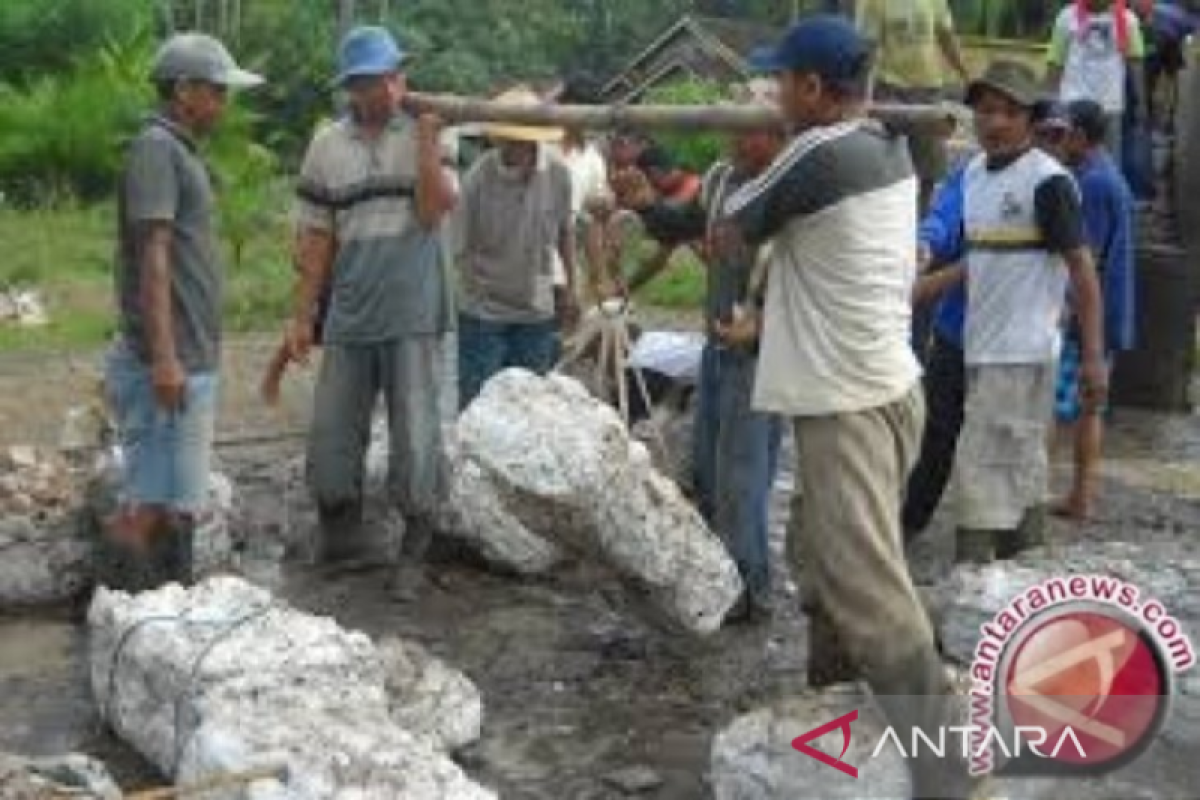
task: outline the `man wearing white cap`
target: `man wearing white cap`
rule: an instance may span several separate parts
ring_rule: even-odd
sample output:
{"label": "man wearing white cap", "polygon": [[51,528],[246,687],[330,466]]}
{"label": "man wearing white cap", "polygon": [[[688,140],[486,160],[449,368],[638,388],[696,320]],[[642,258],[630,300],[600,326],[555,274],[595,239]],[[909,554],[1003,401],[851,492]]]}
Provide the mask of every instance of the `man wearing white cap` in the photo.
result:
{"label": "man wearing white cap", "polygon": [[350,32],[340,46],[337,84],[349,94],[350,115],[316,133],[305,158],[297,191],[296,219],[299,292],[288,336],[292,358],[303,361],[311,349],[325,290],[330,294],[322,327],[323,356],[316,392],[308,455],[309,478],[320,520],[319,559],[327,563],[373,556],[362,520],[365,459],[373,411],[381,395],[386,407],[389,432],[389,492],[406,519],[406,547],[420,556],[433,533],[433,519],[445,490],[443,452],[438,411],[440,338],[453,327],[452,299],[443,268],[442,223],[457,201],[452,176],[442,163],[438,119],[426,114],[416,120],[401,109],[406,90],[403,68],[406,56],[387,29],[363,26]]}
{"label": "man wearing white cap", "polygon": [[[567,287],[561,310],[569,316],[574,312],[575,238],[572,205],[573,184],[570,169],[558,158],[552,157],[545,143],[562,140],[561,129],[499,124],[486,126],[484,131],[498,146],[478,161],[464,180],[463,197],[462,309],[459,320],[459,406],[464,409],[479,393],[488,380],[503,369],[521,367],[543,375],[553,367],[558,349],[558,326],[554,295],[555,260],[560,258]],[[513,104],[537,104],[536,94],[520,87],[505,93],[497,100]]]}
{"label": "man wearing white cap", "polygon": [[219,41],[203,34],[187,33],[174,36],[157,53],[152,74],[162,104],[130,144],[118,196],[119,222],[116,283],[120,334],[108,357],[106,385],[114,410],[124,457],[121,509],[110,523],[111,538],[142,557],[139,571],[124,571],[122,579],[143,589],[167,580],[190,581],[193,526],[206,505],[216,403],[221,337],[222,268],[212,220],[217,216],[208,171],[197,148],[197,139],[214,129],[225,109],[228,89],[262,84],[262,77],[241,69]]}

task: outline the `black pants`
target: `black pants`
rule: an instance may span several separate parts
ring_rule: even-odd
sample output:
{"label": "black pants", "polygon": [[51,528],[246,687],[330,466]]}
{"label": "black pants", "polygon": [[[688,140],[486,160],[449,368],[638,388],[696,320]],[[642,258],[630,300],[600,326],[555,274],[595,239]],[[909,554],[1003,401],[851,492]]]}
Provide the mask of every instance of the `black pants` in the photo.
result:
{"label": "black pants", "polygon": [[927,409],[927,418],[919,458],[909,478],[902,514],[902,521],[906,542],[910,542],[926,528],[937,509],[951,476],[958,439],[963,425],[966,390],[966,378],[963,350],[934,332],[926,359],[924,385]]}

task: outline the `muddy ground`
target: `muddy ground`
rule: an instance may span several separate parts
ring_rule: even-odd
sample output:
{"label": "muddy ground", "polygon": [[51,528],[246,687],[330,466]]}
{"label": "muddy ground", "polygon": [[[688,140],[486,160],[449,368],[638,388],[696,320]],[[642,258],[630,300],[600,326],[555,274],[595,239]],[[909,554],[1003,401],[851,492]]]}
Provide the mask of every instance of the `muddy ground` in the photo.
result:
{"label": "muddy ground", "polygon": [[[805,629],[781,554],[792,470],[785,467],[776,484],[773,523],[776,536],[776,614],[767,625],[728,628],[704,643],[678,638],[642,622],[614,581],[594,566],[578,565],[543,581],[518,583],[460,563],[322,579],[298,564],[279,573],[261,566],[253,574],[275,585],[292,603],[373,635],[396,634],[422,643],[473,678],[485,697],[484,740],[460,756],[467,771],[511,800],[598,800],[626,796],[613,775],[637,766],[649,768],[660,785],[641,796],[672,800],[698,800],[709,796],[705,781],[711,736],[734,717],[770,698],[804,691]],[[83,751],[107,760],[127,789],[160,783],[144,763],[105,733],[96,718],[87,687],[84,634],[68,614],[46,614],[31,618],[0,618],[0,749],[33,755]],[[1200,548],[1200,426],[1195,418],[1118,411],[1110,442],[1101,519],[1082,528],[1056,526],[1055,540],[1186,540]],[[238,484],[247,534],[273,526],[309,523],[280,513],[277,465],[301,452],[302,443],[291,435],[304,428],[309,384],[304,378],[290,383],[284,413],[266,412],[254,398],[258,373],[274,341],[264,338],[231,344],[225,383],[220,454],[223,468]],[[23,358],[0,362],[0,442],[53,443],[66,406],[88,386],[88,359]],[[1200,798],[1200,767],[1189,753],[1162,743],[1114,780],[1079,787],[1078,797],[1130,798],[1150,787],[1158,798]],[[932,581],[948,567],[950,522],[943,516],[915,555],[914,570],[922,581]]]}

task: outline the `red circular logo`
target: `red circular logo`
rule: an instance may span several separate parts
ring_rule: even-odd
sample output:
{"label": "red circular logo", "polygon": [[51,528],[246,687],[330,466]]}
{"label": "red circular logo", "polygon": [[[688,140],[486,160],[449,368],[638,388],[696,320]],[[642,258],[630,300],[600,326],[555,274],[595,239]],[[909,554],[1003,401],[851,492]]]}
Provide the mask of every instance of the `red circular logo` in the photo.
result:
{"label": "red circular logo", "polygon": [[1109,767],[1115,760],[1124,762],[1137,757],[1162,725],[1170,691],[1169,674],[1157,648],[1144,630],[1112,614],[1090,610],[1073,610],[1042,621],[1034,620],[1012,650],[1003,677],[1003,689],[1013,726],[1046,732],[1038,754],[1083,767]]}

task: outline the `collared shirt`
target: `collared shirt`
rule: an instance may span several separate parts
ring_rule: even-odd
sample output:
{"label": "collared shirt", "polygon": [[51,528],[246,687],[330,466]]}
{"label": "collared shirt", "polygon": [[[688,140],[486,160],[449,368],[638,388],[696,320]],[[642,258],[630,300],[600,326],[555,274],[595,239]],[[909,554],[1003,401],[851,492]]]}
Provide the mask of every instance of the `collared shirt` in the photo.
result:
{"label": "collared shirt", "polygon": [[741,187],[724,206],[751,246],[770,241],[762,342],[753,403],[757,410],[795,416],[822,416],[878,408],[903,398],[919,380],[920,370],[910,344],[911,294],[916,272],[917,183],[904,139],[871,122],[857,120],[812,129],[795,138],[763,175]]}
{"label": "collared shirt", "polygon": [[367,137],[351,119],[340,120],[319,131],[310,145],[301,172],[295,213],[297,227],[331,232],[337,244],[325,338],[328,344],[366,344],[393,340],[404,336],[441,334],[453,327],[453,303],[445,267],[442,228],[428,229],[417,219],[415,196],[419,169],[415,121],[399,113],[377,138]]}
{"label": "collared shirt", "polygon": [[463,241],[461,258],[463,310],[473,316],[491,321],[521,323],[547,321],[555,314],[553,291],[554,267],[562,238],[572,225],[572,180],[567,166],[539,144],[537,165],[528,177],[504,166],[497,149],[486,154],[474,165],[464,180],[460,209]]}
{"label": "collared shirt", "polygon": [[115,282],[120,315],[120,329],[127,344],[143,362],[148,362],[151,356],[142,303],[142,267],[140,257],[144,223],[167,223],[171,226],[170,267],[173,330],[177,358],[190,374],[216,371],[220,358],[223,274],[215,230],[216,212],[209,174],[188,132],[163,116],[152,116],[128,148],[118,196],[118,240]]}

